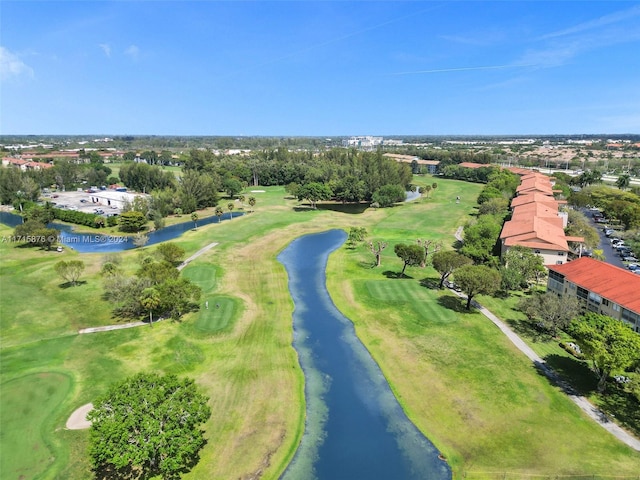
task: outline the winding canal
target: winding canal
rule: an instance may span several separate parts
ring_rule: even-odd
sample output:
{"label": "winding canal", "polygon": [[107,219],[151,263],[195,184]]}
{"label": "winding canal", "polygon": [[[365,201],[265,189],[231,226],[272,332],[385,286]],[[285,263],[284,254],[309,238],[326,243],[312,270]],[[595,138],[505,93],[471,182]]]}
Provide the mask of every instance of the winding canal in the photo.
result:
{"label": "winding canal", "polygon": [[[54,221],[47,225],[50,228],[54,228],[59,231],[59,243],[82,253],[112,253],[132,249],[136,247],[133,242],[133,237],[102,234],[100,230],[96,228],[95,233],[79,233],[74,231],[72,225],[62,224]],[[194,222],[190,220],[176,224],[148,233],[148,240],[145,246],[152,245],[177,238],[187,231],[194,229]],[[243,212],[232,213],[228,212],[218,218],[216,215],[197,220],[198,227],[242,216]],[[15,227],[23,222],[23,217],[7,212],[0,212],[0,222],[11,227]]]}
{"label": "winding canal", "polygon": [[438,458],[438,452],[430,441],[411,423],[398,403],[380,369],[356,335],[351,321],[341,314],[334,305],[326,288],[326,265],[329,254],[345,242],[346,234],[341,230],[333,230],[323,233],[304,236],[294,240],[277,258],[286,268],[289,278],[289,287],[295,306],[293,318],[294,330],[294,343],[305,375],[306,418],[304,435],[293,460],[282,476],[281,480],[399,479],[442,480],[451,479],[451,472],[447,464]]}

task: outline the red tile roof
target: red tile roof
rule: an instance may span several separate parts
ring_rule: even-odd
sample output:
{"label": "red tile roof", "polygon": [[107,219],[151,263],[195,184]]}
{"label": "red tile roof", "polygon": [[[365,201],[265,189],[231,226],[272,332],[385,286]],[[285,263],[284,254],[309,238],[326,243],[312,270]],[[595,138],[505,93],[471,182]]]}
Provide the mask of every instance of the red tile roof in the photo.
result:
{"label": "red tile roof", "polygon": [[621,268],[608,264],[604,262],[586,257],[581,258],[561,265],[548,266],[549,269],[563,275],[565,279],[635,312],[640,313],[640,276]]}

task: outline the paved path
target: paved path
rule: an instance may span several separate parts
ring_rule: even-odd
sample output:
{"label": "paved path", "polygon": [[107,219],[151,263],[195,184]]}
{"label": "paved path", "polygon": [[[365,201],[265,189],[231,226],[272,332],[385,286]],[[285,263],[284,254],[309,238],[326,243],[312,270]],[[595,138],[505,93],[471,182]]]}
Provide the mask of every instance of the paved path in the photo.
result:
{"label": "paved path", "polygon": [[182,262],[177,268],[179,271],[186,267],[187,265],[195,259],[200,256],[214,247],[218,245],[218,242],[212,242],[195,253]]}
{"label": "paved path", "polygon": [[454,234],[455,238],[460,242],[463,243],[464,239],[463,238],[463,231],[464,227],[463,226],[459,226]]}
{"label": "paved path", "polygon": [[[146,325],[148,325],[148,323],[140,321],[114,325],[81,329],[77,332],[80,334],[92,333],[116,330],[124,329]],[[202,248],[182,262],[177,268],[179,271],[186,267],[191,262],[214,247],[218,245],[218,242],[213,242]],[[162,319],[156,320],[161,321]]]}
{"label": "paved path", "polygon": [[[519,350],[523,352],[534,364],[539,370],[553,382],[564,390],[572,401],[586,413],[590,417],[625,444],[640,452],[640,440],[630,434],[615,423],[609,420],[605,413],[600,410],[588,401],[585,397],[578,395],[572,387],[565,382],[563,382],[554,370],[546,364],[545,360],[538,356],[511,328],[483,306],[472,300],[472,305],[495,324]],[[450,290],[461,298],[467,298],[464,294]]]}

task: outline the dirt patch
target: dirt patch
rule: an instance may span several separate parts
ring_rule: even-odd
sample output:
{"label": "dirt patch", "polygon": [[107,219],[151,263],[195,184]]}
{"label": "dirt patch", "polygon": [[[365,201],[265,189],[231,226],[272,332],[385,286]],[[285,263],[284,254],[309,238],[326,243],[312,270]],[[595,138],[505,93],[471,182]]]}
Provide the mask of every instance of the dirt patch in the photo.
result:
{"label": "dirt patch", "polygon": [[91,426],[91,422],[87,418],[88,413],[93,409],[93,405],[91,402],[80,407],[73,412],[69,418],[66,423],[66,428],[70,430],[77,430],[86,429]]}

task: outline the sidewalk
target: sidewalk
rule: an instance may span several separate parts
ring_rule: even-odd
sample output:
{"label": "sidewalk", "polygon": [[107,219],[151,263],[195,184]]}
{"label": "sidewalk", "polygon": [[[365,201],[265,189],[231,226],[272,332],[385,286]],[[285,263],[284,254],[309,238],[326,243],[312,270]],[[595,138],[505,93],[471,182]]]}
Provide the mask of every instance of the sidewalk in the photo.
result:
{"label": "sidewalk", "polygon": [[[490,311],[475,301],[472,301],[472,305],[497,326],[517,348],[527,356],[542,373],[546,376],[555,384],[561,387],[573,402],[587,414],[591,418],[621,441],[635,450],[640,451],[640,439],[633,436],[609,419],[606,414],[589,402],[588,399],[575,393],[571,386],[562,381],[555,371],[548,366],[544,359],[540,357],[505,323],[498,318]],[[451,290],[453,293],[462,298],[467,298],[464,294]]]}
{"label": "sidewalk", "polygon": [[[106,326],[81,329],[77,332],[80,334],[92,333],[108,331],[131,328],[150,324],[140,321],[123,324],[111,325]],[[202,248],[182,262],[177,268],[179,271],[183,269],[191,262],[214,247],[218,245],[218,242],[213,242]],[[155,323],[162,321],[162,319],[158,319]]]}

